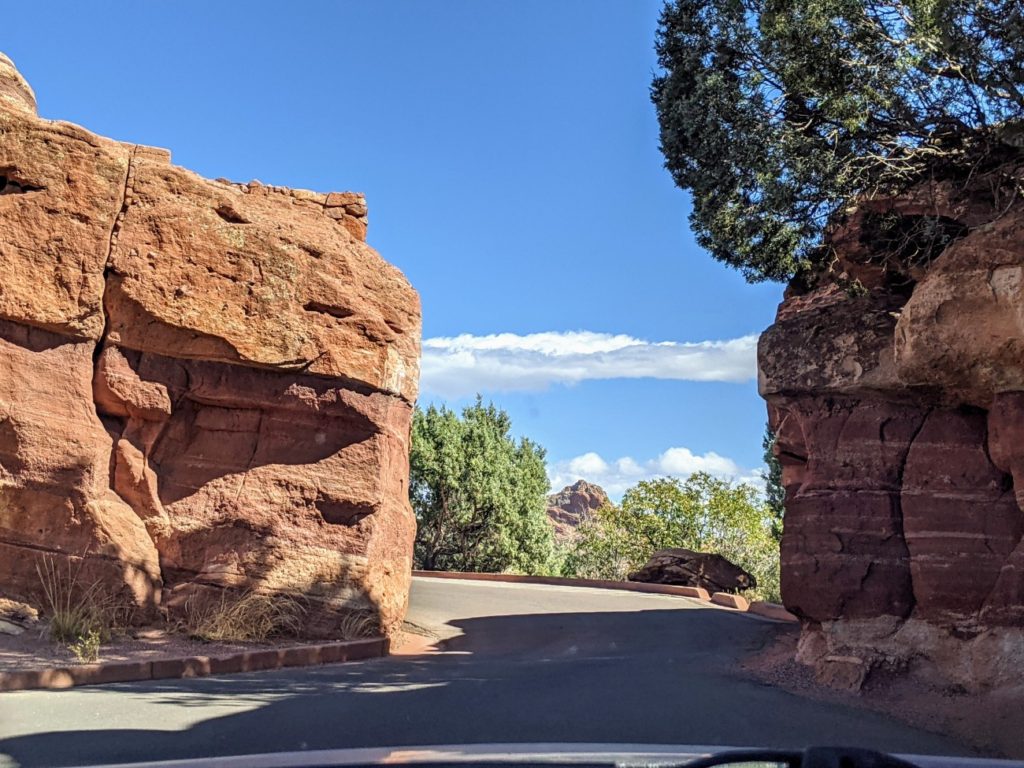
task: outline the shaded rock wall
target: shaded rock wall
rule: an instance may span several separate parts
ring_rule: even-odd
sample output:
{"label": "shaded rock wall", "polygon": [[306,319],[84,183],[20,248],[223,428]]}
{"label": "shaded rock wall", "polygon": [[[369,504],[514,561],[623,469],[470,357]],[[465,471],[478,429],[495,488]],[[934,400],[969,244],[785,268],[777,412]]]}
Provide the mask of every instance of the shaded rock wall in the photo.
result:
{"label": "shaded rock wall", "polygon": [[[854,655],[869,663],[921,669],[972,688],[1024,680],[1024,439],[1024,203],[991,193],[1020,176],[1019,165],[1003,166],[966,184],[932,181],[897,199],[866,202],[832,235],[837,261],[812,289],[791,287],[759,345],[760,391],[767,401],[787,494],[782,556],[782,592],[786,607],[804,620],[801,658],[822,666],[831,658]],[[870,221],[881,214],[896,222],[940,217],[956,235],[941,240],[913,265],[898,266],[881,254]]]}
{"label": "shaded rock wall", "polygon": [[350,609],[373,610],[385,631],[400,623],[407,601],[415,523],[407,498],[409,426],[418,383],[420,300],[403,276],[365,244],[366,208],[362,196],[210,181],[171,164],[167,151],[100,138],[74,125],[38,119],[32,92],[7,58],[0,58],[0,593],[40,602],[38,565],[44,557],[135,604],[141,618],[232,588],[301,593],[309,603],[307,634],[330,635]]}

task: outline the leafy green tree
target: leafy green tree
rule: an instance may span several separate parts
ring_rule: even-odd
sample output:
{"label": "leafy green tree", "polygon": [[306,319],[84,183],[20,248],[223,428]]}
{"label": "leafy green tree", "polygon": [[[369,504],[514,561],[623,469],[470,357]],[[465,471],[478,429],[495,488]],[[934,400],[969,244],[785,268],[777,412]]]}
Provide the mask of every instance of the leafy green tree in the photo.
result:
{"label": "leafy green tree", "polygon": [[[903,189],[935,169],[976,164],[974,153],[997,156],[1022,145],[1024,106],[1024,5],[1018,0],[668,0],[662,12],[656,43],[661,71],[653,79],[651,95],[657,111],[664,162],[678,186],[693,192],[691,223],[699,242],[716,258],[742,270],[748,280],[782,280],[820,268],[831,256],[820,246],[825,230],[856,196]],[[971,146],[972,159],[964,161],[965,146]]]}
{"label": "leafy green tree", "polygon": [[768,599],[778,599],[778,544],[771,532],[772,514],[756,489],[748,484],[733,484],[698,471],[684,481],[672,477],[640,482],[625,493],[621,505],[602,508],[580,527],[577,538],[563,565],[564,575],[595,578],[623,579],[643,565],[655,551],[673,546],[721,554],[754,575],[758,583],[758,593]]}
{"label": "leafy green tree", "polygon": [[766,425],[762,444],[764,461],[767,468],[765,479],[766,484],[765,499],[772,516],[771,530],[776,541],[781,540],[785,507],[785,491],[782,481],[782,467],[774,452],[776,437],[769,425]]}
{"label": "leafy green tree", "polygon": [[578,528],[576,538],[571,542],[562,562],[562,575],[574,578],[591,578],[625,580],[629,573],[639,568],[660,545],[662,532],[660,523],[654,516],[638,515],[617,505],[610,504],[596,511]]}
{"label": "leafy green tree", "polygon": [[419,523],[414,556],[418,567],[431,570],[539,573],[547,568],[552,555],[552,531],[546,516],[546,494],[550,491],[544,463],[544,449],[525,438],[516,441],[510,436],[511,424],[508,414],[478,397],[476,403],[464,409],[461,418],[451,409],[431,407],[414,413],[410,459],[410,501]]}

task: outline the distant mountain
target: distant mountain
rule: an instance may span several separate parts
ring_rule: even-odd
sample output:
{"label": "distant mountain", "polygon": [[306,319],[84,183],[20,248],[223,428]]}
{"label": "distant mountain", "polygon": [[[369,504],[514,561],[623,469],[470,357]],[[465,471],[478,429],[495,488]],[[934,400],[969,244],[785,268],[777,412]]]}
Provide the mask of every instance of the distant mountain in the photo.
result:
{"label": "distant mountain", "polygon": [[555,532],[556,539],[563,540],[572,538],[580,524],[597,510],[610,503],[608,496],[600,486],[580,480],[556,493],[549,495],[547,513]]}

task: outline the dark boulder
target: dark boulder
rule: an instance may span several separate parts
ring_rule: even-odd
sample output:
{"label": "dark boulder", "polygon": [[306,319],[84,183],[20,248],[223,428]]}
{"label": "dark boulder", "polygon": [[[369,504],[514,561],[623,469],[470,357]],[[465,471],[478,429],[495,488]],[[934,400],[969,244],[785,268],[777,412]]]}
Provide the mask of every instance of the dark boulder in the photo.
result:
{"label": "dark boulder", "polygon": [[718,554],[697,552],[682,548],[669,548],[655,552],[644,567],[628,576],[629,581],[697,587],[703,588],[711,592],[727,592],[734,593],[756,587],[756,581],[753,575]]}

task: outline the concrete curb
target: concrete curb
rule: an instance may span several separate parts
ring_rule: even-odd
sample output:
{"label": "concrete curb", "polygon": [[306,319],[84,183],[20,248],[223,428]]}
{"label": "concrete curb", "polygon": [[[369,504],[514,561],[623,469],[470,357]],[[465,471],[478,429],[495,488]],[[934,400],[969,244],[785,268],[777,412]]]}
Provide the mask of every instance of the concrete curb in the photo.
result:
{"label": "concrete curb", "polygon": [[727,593],[716,593],[712,596],[703,588],[633,582],[624,582],[609,580],[564,578],[491,573],[469,573],[445,571],[431,571],[413,570],[413,576],[438,579],[448,579],[582,587],[683,596],[713,603],[721,607],[753,614],[778,621],[797,622],[797,617],[787,611],[782,605],[761,601],[749,602],[741,596]]}
{"label": "concrete curb", "polygon": [[793,623],[799,622],[798,618],[784,608],[784,606],[774,603],[763,601],[754,601],[749,604],[748,612],[778,621]]}
{"label": "concrete curb", "polygon": [[750,604],[744,597],[734,594],[722,592],[716,592],[711,597],[711,602],[717,605],[745,612],[749,610]]}
{"label": "concrete curb", "polygon": [[535,584],[558,586],[571,586],[684,596],[704,600],[710,599],[707,591],[701,588],[680,586],[593,579],[578,579],[491,573],[468,573],[444,571],[425,571],[413,570],[413,576],[431,578]]}
{"label": "concrete curb", "polygon": [[113,662],[7,672],[0,672],[0,692],[34,689],[63,689],[77,686],[164,679],[186,678],[338,663],[388,656],[390,645],[389,638],[379,637],[360,640],[249,650],[215,656],[195,656],[132,662]]}

